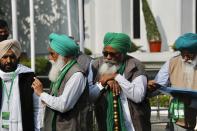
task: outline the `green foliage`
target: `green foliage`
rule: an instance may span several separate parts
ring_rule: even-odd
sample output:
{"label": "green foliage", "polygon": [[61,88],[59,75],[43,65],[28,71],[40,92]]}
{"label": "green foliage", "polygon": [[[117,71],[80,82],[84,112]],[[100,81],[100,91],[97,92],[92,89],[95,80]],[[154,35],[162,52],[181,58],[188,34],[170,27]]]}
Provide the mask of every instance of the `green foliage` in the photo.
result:
{"label": "green foliage", "polygon": [[142,8],[144,16],[145,23],[146,25],[147,37],[148,41],[161,41],[161,38],[157,25],[151,10],[147,1],[148,0],[142,0]]}
{"label": "green foliage", "polygon": [[[67,13],[67,10],[65,10],[67,3],[63,0],[55,1],[57,0],[35,0],[34,3],[34,24],[36,29],[35,38],[35,46],[36,54],[38,54],[43,53],[43,54],[47,53],[46,47],[47,47],[49,42],[48,37],[50,33],[54,32],[62,34],[68,34],[68,30],[66,26],[64,25],[67,25],[67,15],[63,15]],[[21,34],[17,36],[19,41],[20,41],[22,49],[25,52],[30,50],[30,34],[29,13],[29,0],[18,0],[17,3],[17,10],[18,26],[18,32]],[[0,0],[0,18],[5,20],[7,21],[10,28],[11,31],[12,29],[12,19],[11,4],[12,0]],[[72,34],[75,39],[79,39],[78,20],[78,12],[77,7],[78,5],[76,0],[72,0],[70,3],[70,7],[72,10],[71,16],[72,18]]]}
{"label": "green foliage", "polygon": [[160,95],[158,96],[157,96],[150,98],[150,102],[151,106],[157,106],[158,103],[160,107],[168,107],[169,106],[170,96],[164,95]]}
{"label": "green foliage", "polygon": [[137,51],[140,47],[141,49],[141,46],[137,46],[135,43],[131,42],[131,47],[129,51],[127,52],[129,53]]}
{"label": "green foliage", "polygon": [[[36,61],[35,59],[36,63],[35,67],[36,65],[36,70],[35,71],[36,75],[46,75],[44,74],[48,73],[48,68],[49,70],[50,65],[47,59],[43,57],[36,57]],[[20,63],[26,66],[31,67],[31,60],[28,58],[24,58],[26,57],[20,59]]]}

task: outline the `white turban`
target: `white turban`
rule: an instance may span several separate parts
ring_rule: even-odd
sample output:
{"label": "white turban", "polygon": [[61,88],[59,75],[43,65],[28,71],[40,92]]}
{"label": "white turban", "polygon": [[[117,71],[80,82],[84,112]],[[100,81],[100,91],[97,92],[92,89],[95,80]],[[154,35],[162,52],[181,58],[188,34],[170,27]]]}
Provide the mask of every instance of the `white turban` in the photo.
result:
{"label": "white turban", "polygon": [[5,40],[0,42],[0,58],[2,58],[5,53],[10,49],[13,51],[17,58],[19,58],[19,57],[21,53],[21,48],[20,44],[17,40],[9,39],[10,40]]}

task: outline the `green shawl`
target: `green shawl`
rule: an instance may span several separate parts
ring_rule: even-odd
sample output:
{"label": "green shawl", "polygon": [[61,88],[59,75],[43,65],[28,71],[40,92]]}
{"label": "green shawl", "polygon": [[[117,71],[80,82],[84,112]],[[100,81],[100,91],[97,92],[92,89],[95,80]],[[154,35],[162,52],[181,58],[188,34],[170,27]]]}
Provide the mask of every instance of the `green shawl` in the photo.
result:
{"label": "green shawl", "polygon": [[[114,131],[114,117],[113,102],[113,94],[111,90],[108,90],[107,93],[107,99],[108,103],[107,108],[107,121],[106,119],[107,125],[107,131]],[[119,122],[119,127],[120,131],[125,131],[127,130],[124,123],[124,118],[122,110],[121,101],[119,95],[118,97],[118,106]],[[118,70],[118,73],[123,74],[125,69],[125,63],[123,63]]]}

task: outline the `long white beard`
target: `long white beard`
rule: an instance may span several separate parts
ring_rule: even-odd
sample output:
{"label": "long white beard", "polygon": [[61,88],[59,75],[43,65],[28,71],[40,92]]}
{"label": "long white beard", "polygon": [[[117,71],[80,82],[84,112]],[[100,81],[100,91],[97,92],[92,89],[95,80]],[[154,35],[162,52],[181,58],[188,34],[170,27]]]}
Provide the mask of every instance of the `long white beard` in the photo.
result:
{"label": "long white beard", "polygon": [[50,81],[55,82],[57,79],[60,73],[62,68],[64,67],[65,63],[62,56],[59,55],[57,61],[56,62],[52,61],[49,62],[52,64],[51,70],[50,68],[49,75],[48,76]]}
{"label": "long white beard", "polygon": [[194,63],[190,62],[192,63],[184,62],[184,66],[182,66],[186,68],[183,69],[184,75],[184,81],[186,82],[186,86],[189,88],[191,88],[193,83],[194,74],[195,72]]}
{"label": "long white beard", "polygon": [[115,65],[107,63],[103,63],[99,69],[99,73],[100,75],[107,74],[111,74],[117,72],[118,67]]}
{"label": "long white beard", "polygon": [[194,68],[197,68],[197,55],[196,55],[193,61],[192,60],[192,64],[194,65]]}

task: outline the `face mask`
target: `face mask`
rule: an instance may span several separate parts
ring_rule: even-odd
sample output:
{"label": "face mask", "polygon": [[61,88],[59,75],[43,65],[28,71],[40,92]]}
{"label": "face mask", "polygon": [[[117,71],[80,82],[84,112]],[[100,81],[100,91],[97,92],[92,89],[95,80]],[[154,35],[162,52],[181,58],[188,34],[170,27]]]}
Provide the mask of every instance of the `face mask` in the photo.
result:
{"label": "face mask", "polygon": [[0,42],[6,40],[7,40],[7,39],[9,35],[0,35]]}

